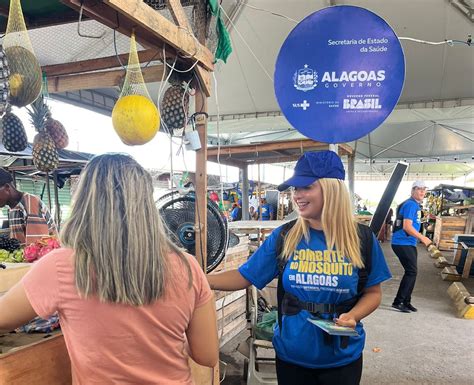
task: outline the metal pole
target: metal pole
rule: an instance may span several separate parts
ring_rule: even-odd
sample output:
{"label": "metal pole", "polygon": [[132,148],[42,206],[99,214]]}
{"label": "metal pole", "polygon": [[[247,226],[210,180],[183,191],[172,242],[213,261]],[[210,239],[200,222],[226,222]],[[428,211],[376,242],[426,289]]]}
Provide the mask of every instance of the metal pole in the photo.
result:
{"label": "metal pole", "polygon": [[47,171],[46,176],[46,186],[47,190],[48,200],[49,209],[51,210],[52,206],[51,198],[51,194],[49,180],[49,174]]}
{"label": "metal pole", "polygon": [[240,170],[242,177],[241,176],[242,184],[242,220],[248,220],[250,219],[249,214],[249,186],[248,171],[248,167],[249,166],[245,165]]}
{"label": "metal pole", "polygon": [[[262,219],[262,214],[261,195],[261,189],[260,170],[260,164],[258,164],[257,167],[257,174],[258,182],[257,195],[258,193],[257,200],[258,198],[259,215],[258,220],[261,221]],[[260,243],[260,240],[259,241]]]}
{"label": "metal pole", "polygon": [[355,160],[355,156],[353,153],[352,155],[348,155],[348,181],[350,197],[351,198],[351,202],[353,205],[355,200],[354,197],[354,176]]}
{"label": "metal pole", "polygon": [[58,229],[58,231],[60,230],[61,220],[61,215],[59,198],[58,179],[57,175],[57,171],[56,170],[53,174],[54,187],[55,197],[55,215],[56,225]]}

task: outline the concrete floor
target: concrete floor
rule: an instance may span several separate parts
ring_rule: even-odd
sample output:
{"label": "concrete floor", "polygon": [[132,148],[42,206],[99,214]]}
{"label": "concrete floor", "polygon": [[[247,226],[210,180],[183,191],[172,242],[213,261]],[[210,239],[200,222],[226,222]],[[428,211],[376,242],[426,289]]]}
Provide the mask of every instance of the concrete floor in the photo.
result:
{"label": "concrete floor", "polygon": [[[451,282],[441,281],[440,270],[433,265],[433,261],[423,247],[418,246],[418,278],[411,302],[420,310],[416,313],[401,313],[390,307],[398,288],[403,272],[401,265],[386,241],[382,247],[393,276],[391,280],[383,284],[383,298],[380,308],[364,320],[367,337],[364,353],[364,369],[361,383],[365,385],[434,384],[450,384],[463,385],[474,384],[474,320],[456,319],[453,303],[446,291]],[[221,378],[226,370],[223,385],[243,385],[242,377],[244,356],[236,350],[238,343],[246,339],[250,332],[244,331],[226,344],[221,350],[221,359],[228,366],[221,365]],[[474,293],[474,278],[463,281],[470,293]],[[449,261],[453,253],[443,252]],[[373,348],[379,348],[380,352],[374,352]]]}

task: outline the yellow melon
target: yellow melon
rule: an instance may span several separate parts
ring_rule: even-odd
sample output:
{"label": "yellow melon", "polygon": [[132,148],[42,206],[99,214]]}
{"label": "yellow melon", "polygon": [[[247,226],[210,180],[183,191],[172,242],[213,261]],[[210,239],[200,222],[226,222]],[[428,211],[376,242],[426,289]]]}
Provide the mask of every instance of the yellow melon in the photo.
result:
{"label": "yellow melon", "polygon": [[151,100],[146,97],[139,95],[127,95],[119,98],[114,107],[112,114],[113,127],[123,142],[128,145],[141,145],[150,141],[156,134],[159,128],[160,120],[160,115],[158,109]]}

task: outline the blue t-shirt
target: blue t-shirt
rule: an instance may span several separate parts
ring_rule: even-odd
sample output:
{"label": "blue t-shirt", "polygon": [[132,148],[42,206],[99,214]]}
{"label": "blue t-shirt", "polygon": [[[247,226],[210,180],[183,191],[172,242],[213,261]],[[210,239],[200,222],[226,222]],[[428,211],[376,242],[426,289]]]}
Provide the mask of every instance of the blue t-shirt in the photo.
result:
{"label": "blue t-shirt", "polygon": [[[262,220],[270,220],[270,216],[274,215],[273,214],[273,208],[270,204],[266,203],[261,206],[262,214]],[[258,215],[258,217],[256,218],[260,219],[260,207],[258,207],[256,211]]]}
{"label": "blue t-shirt", "polygon": [[[302,239],[286,265],[283,275],[283,284],[285,291],[294,295],[303,301],[318,303],[338,304],[357,295],[358,269],[351,264],[346,257],[332,250],[327,250],[325,237],[322,231],[311,229],[309,243]],[[306,320],[312,315],[303,309],[296,315],[282,317],[282,332],[277,324],[274,331],[273,344],[278,357],[287,362],[309,368],[323,368],[343,366],[357,360],[363,351],[365,340],[365,334],[362,323],[358,323],[356,328],[360,336],[349,338],[349,344],[344,350],[340,346],[340,336],[333,336],[335,343],[325,344],[323,330]],[[272,233],[246,263],[239,268],[240,274],[258,288],[263,288],[278,275],[278,266],[276,254],[276,240],[281,230],[280,226]],[[373,286],[392,277],[379,244],[374,235],[373,240],[371,270],[367,283],[367,287]]]}
{"label": "blue t-shirt", "polygon": [[[403,219],[407,219],[412,220],[412,224],[415,230],[419,232],[421,225],[421,210],[420,205],[414,198],[410,198],[403,204],[399,211],[399,215],[403,216],[402,223],[403,226]],[[395,231],[392,236],[392,245],[401,245],[416,246],[417,242],[417,238],[408,234],[402,229]]]}
{"label": "blue t-shirt", "polygon": [[233,221],[241,220],[242,218],[241,208],[240,207],[236,207],[232,210],[231,215],[231,217]]}

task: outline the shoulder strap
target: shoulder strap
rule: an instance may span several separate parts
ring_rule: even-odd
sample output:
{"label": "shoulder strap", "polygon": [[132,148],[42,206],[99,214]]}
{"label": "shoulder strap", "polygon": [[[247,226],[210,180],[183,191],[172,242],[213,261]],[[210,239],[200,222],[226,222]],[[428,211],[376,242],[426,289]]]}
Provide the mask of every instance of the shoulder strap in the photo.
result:
{"label": "shoulder strap", "polygon": [[[358,233],[360,240],[361,257],[364,263],[364,268],[360,269],[357,290],[357,296],[360,296],[367,283],[369,275],[371,271],[371,266],[373,242],[373,232],[368,226],[358,223]],[[282,262],[281,258],[279,258],[279,270],[277,290],[278,319],[278,323],[281,334],[282,323],[282,304],[285,293],[283,286],[282,277],[286,262]],[[277,240],[276,250],[278,258],[281,254],[283,249],[284,238],[296,221],[296,219],[284,225]]]}
{"label": "shoulder strap", "polygon": [[401,208],[412,198],[408,198],[408,199],[399,204],[396,209],[396,214],[394,226],[392,232],[394,233],[399,230],[403,229],[403,221],[404,217],[400,213]]}
{"label": "shoulder strap", "polygon": [[282,320],[282,313],[281,308],[283,299],[285,292],[283,286],[282,278],[282,274],[286,266],[286,262],[281,257],[283,250],[285,237],[296,222],[296,219],[289,222],[285,223],[282,227],[276,242],[276,255],[278,266],[278,271],[277,298],[277,307],[278,323],[281,334]]}
{"label": "shoulder strap", "polygon": [[278,260],[278,267],[279,275],[282,273],[286,265],[286,261],[282,261],[281,255],[283,251],[284,245],[284,241],[286,236],[291,229],[293,227],[297,220],[295,219],[284,224],[282,227],[276,242],[276,257]]}

